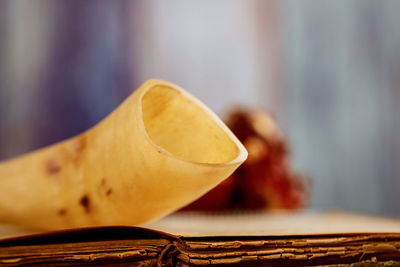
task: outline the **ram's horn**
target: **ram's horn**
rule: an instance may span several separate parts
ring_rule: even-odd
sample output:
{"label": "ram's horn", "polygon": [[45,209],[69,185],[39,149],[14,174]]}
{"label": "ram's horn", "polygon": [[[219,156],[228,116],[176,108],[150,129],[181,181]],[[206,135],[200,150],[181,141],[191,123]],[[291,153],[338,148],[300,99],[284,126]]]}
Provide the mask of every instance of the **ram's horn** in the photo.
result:
{"label": "ram's horn", "polygon": [[49,147],[0,163],[0,222],[44,230],[100,225],[138,225],[157,219],[181,207],[198,198],[230,175],[247,158],[247,152],[243,146],[218,117],[196,98],[174,84],[159,80],[151,80],[146,82],[113,112],[99,124],[80,135]]}

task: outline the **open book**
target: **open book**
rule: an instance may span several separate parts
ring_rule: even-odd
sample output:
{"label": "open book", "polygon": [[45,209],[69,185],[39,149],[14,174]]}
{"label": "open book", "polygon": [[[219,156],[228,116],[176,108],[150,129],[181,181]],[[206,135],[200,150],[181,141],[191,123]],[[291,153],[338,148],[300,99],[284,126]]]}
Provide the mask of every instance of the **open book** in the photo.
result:
{"label": "open book", "polygon": [[9,266],[28,264],[36,264],[52,266],[65,266],[84,265],[107,266],[114,264],[120,266],[192,266],[215,265],[256,266],[400,266],[400,220],[394,220],[337,213],[320,214],[316,213],[244,213],[231,214],[177,213],[141,228],[135,227],[105,227],[78,229],[28,235],[20,230],[2,227],[0,233],[3,238],[0,242],[0,266]]}

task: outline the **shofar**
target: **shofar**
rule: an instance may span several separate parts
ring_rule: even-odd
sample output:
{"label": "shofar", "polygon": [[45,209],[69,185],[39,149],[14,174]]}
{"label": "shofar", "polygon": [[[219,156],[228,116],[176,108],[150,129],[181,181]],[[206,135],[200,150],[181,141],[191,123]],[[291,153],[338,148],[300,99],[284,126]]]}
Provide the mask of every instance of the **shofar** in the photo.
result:
{"label": "shofar", "polygon": [[151,80],[146,82],[99,124],[78,136],[34,152],[0,163],[0,222],[29,228],[47,230],[99,225],[137,225],[157,219],[181,207],[198,198],[230,175],[247,158],[247,152],[243,146],[219,118],[196,98],[174,84],[159,80]]}

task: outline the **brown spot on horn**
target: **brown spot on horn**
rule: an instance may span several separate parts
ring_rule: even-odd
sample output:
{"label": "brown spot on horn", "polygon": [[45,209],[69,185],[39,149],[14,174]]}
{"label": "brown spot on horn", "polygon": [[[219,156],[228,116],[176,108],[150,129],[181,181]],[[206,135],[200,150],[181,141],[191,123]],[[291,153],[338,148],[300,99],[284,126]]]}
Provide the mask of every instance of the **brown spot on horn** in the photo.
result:
{"label": "brown spot on horn", "polygon": [[81,135],[77,140],[75,144],[75,150],[76,154],[80,154],[81,153],[85,150],[86,146],[86,137],[85,135]]}
{"label": "brown spot on horn", "polygon": [[83,195],[80,200],[80,203],[83,207],[87,213],[89,213],[91,209],[90,204],[90,200],[88,196],[87,195]]}
{"label": "brown spot on horn", "polygon": [[107,197],[108,196],[112,193],[112,189],[110,187],[106,192]]}
{"label": "brown spot on horn", "polygon": [[58,213],[61,217],[62,216],[66,215],[67,211],[67,210],[63,208],[59,210]]}
{"label": "brown spot on horn", "polygon": [[59,172],[60,172],[61,168],[60,164],[54,159],[49,159],[46,163],[46,172],[49,174],[55,174]]}

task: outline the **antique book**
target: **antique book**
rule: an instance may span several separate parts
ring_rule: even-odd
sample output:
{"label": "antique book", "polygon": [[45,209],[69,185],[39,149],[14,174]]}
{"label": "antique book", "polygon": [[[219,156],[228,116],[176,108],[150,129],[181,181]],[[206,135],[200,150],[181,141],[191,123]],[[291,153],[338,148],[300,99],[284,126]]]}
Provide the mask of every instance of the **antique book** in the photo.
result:
{"label": "antique book", "polygon": [[0,266],[34,265],[51,266],[82,266],[86,265],[103,266],[197,266],[212,265],[235,266],[400,266],[400,220],[336,213],[321,214],[308,212],[298,213],[260,213],[238,212],[222,214],[202,213],[177,213],[143,227],[112,226],[108,227],[83,228],[44,233],[30,233],[4,226],[0,232],[3,237],[0,241]]}

